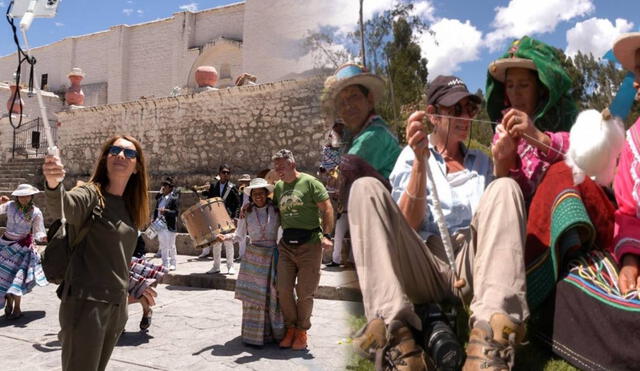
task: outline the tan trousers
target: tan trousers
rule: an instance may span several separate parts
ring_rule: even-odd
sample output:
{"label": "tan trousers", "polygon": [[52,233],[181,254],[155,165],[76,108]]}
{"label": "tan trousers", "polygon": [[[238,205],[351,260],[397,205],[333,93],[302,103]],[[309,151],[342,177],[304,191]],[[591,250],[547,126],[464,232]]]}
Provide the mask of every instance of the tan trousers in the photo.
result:
{"label": "tan trousers", "polygon": [[[293,327],[307,331],[311,326],[310,318],[312,313],[313,303],[313,298],[319,284],[322,255],[322,249],[320,243],[309,243],[298,246],[288,245],[281,240],[278,246],[279,254],[277,268],[277,285],[278,297],[286,328]],[[295,286],[296,297],[294,297],[294,288]]]}
{"label": "tan trousers", "polygon": [[526,288],[524,258],[526,215],[523,197],[518,185],[510,178],[501,178],[493,181],[484,192],[472,221],[470,235],[460,243],[454,243],[457,270],[460,276],[466,280],[466,286],[460,291],[453,288],[454,276],[449,267],[441,240],[436,236],[429,238],[426,245],[417,233],[410,227],[393,199],[380,182],[372,178],[362,178],[353,183],[348,208],[353,251],[367,319],[382,317],[388,325],[391,320],[399,319],[418,329],[422,328],[420,318],[415,314],[413,305],[441,301],[448,298],[458,298],[469,304],[472,312],[471,325],[477,320],[488,321],[493,313],[504,313],[520,321],[527,320],[529,313],[526,300]]}

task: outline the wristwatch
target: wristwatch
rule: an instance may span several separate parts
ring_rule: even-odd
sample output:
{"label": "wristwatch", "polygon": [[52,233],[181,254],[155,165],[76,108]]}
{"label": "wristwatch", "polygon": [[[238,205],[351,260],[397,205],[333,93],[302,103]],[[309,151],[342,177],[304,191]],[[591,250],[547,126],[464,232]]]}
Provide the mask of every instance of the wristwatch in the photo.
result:
{"label": "wristwatch", "polygon": [[332,238],[330,234],[328,233],[323,234],[324,237],[330,240],[332,240]]}

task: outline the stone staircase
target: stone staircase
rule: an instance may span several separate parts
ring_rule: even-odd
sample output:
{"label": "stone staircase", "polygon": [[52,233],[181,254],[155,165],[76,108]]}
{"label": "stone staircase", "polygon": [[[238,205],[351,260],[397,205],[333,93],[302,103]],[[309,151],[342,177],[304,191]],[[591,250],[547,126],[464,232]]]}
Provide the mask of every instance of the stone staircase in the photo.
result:
{"label": "stone staircase", "polygon": [[38,188],[42,188],[42,184],[44,180],[42,173],[42,165],[44,160],[41,158],[37,158],[33,159],[12,159],[0,165],[0,192],[13,191],[19,184],[26,183],[32,184]]}

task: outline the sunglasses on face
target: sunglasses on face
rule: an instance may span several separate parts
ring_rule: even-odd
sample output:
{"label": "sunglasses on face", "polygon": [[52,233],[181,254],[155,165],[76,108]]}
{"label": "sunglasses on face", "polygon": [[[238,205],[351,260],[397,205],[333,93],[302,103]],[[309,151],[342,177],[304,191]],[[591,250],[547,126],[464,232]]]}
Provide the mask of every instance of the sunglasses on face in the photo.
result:
{"label": "sunglasses on face", "polygon": [[[465,113],[471,118],[475,117],[478,114],[479,110],[479,105],[471,102],[469,102],[463,106],[461,103],[456,103],[453,107],[452,105],[453,111],[453,116],[457,117],[461,117],[463,113]],[[452,108],[448,107],[446,107],[450,109]]]}
{"label": "sunglasses on face", "polygon": [[226,175],[230,174],[230,171],[225,170],[220,172],[222,174],[228,174]]}
{"label": "sunglasses on face", "polygon": [[124,156],[128,159],[132,159],[137,158],[138,154],[136,150],[125,148],[118,146],[112,145],[109,149],[108,154],[113,156],[117,156],[121,153],[124,152]]}

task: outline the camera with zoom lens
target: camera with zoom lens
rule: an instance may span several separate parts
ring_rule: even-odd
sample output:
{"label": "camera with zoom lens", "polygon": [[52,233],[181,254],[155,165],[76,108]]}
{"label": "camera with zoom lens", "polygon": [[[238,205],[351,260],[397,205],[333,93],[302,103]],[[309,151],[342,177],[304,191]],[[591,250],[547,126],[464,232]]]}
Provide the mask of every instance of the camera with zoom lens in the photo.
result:
{"label": "camera with zoom lens", "polygon": [[424,349],[429,356],[429,360],[438,371],[461,370],[465,357],[465,352],[452,327],[455,323],[457,315],[455,308],[445,313],[439,305],[430,303],[420,306],[417,310],[420,316],[423,327],[423,335],[422,340]]}

